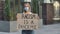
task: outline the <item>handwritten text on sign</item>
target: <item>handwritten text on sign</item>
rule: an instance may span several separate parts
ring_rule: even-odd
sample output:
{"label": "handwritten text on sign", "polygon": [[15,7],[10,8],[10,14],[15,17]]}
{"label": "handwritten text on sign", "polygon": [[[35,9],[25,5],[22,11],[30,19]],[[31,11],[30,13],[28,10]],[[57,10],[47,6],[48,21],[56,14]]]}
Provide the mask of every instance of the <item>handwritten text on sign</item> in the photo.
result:
{"label": "handwritten text on sign", "polygon": [[17,14],[17,28],[23,30],[33,30],[38,29],[38,25],[39,21],[38,16],[37,14]]}

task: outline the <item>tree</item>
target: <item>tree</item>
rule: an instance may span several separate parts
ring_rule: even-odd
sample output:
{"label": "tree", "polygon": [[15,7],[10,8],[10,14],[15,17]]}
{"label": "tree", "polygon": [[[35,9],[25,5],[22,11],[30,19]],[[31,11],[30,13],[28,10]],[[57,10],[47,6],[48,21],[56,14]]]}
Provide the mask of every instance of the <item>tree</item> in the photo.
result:
{"label": "tree", "polygon": [[32,6],[33,4],[32,8],[33,6],[32,10],[33,8],[33,13],[38,13],[39,9],[38,2],[38,0],[32,0]]}
{"label": "tree", "polygon": [[5,20],[8,20],[9,22],[10,18],[10,0],[5,0]]}

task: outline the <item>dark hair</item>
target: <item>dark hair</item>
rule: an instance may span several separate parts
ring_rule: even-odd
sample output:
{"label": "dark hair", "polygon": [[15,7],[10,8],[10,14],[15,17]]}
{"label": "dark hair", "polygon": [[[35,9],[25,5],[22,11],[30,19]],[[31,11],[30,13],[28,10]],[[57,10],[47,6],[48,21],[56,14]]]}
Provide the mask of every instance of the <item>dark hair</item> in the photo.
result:
{"label": "dark hair", "polygon": [[28,11],[24,10],[25,13]]}

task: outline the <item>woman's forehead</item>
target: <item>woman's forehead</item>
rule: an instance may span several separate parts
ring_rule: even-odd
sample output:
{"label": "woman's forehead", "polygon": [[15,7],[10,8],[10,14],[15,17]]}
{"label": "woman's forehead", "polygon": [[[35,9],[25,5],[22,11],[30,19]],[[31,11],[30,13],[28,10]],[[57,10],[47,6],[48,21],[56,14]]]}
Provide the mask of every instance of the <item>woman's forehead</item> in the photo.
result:
{"label": "woman's forehead", "polygon": [[24,6],[30,6],[30,4],[28,3],[24,3]]}

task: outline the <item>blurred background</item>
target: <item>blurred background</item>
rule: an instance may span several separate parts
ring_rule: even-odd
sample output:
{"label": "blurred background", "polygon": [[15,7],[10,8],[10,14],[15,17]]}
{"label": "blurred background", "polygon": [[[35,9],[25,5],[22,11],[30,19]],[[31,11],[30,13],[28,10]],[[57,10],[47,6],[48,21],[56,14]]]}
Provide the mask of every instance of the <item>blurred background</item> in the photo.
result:
{"label": "blurred background", "polygon": [[[30,2],[31,6],[32,9],[31,12],[36,13],[39,15],[40,19],[43,19],[43,24],[45,25],[50,24],[59,23],[60,21],[60,0],[31,0],[31,4]],[[0,0],[0,20],[3,21],[16,21],[16,17],[17,13],[23,13],[23,6],[24,0]]]}

